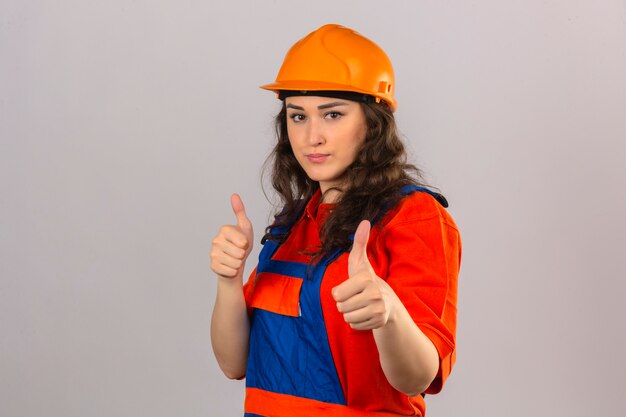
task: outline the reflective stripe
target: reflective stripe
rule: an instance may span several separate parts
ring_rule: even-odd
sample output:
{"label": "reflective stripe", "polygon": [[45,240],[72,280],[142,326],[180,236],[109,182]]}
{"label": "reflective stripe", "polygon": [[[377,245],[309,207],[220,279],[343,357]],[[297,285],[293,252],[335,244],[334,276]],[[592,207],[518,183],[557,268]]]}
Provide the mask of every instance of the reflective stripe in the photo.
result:
{"label": "reflective stripe", "polygon": [[260,415],[266,417],[315,417],[319,416],[330,417],[397,417],[397,414],[384,412],[371,412],[353,408],[342,405],[317,401],[300,397],[270,392],[264,390],[253,388],[247,388],[246,393],[245,408],[246,412]]}

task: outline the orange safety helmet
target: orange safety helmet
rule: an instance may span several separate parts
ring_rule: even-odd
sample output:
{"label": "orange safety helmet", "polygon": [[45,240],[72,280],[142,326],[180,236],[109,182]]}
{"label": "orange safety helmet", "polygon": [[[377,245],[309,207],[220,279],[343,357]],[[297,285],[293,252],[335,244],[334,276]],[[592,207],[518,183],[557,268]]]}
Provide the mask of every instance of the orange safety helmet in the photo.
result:
{"label": "orange safety helmet", "polygon": [[292,46],[287,53],[274,83],[261,86],[261,88],[276,92],[281,99],[290,95],[314,95],[314,90],[332,96],[332,91],[361,93],[366,97],[373,97],[376,102],[384,101],[394,112],[398,106],[393,96],[395,85],[392,65],[387,55],[378,45],[351,29],[335,24],[327,24],[312,32]]}

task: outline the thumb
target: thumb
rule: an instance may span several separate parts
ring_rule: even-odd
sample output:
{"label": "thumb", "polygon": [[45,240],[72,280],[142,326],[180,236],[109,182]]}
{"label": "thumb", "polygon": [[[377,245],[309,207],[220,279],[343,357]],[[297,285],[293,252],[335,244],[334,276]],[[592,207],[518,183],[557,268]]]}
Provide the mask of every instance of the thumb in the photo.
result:
{"label": "thumb", "polygon": [[363,219],[358,226],[354,236],[353,245],[348,258],[348,272],[349,276],[353,275],[365,266],[370,266],[367,254],[367,246],[371,226],[369,221]]}
{"label": "thumb", "polygon": [[237,220],[237,224],[244,232],[248,232],[252,227],[251,223],[249,219],[246,214],[245,208],[242,200],[240,196],[236,193],[231,195],[231,204],[232,208]]}

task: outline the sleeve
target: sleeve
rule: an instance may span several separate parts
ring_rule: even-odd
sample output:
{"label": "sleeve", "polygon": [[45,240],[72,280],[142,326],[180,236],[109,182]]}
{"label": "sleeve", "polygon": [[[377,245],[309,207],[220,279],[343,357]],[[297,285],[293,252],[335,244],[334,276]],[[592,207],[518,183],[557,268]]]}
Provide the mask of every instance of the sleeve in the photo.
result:
{"label": "sleeve", "polygon": [[460,235],[452,219],[440,214],[427,219],[401,220],[385,229],[383,244],[388,257],[388,271],[386,280],[398,296],[419,328],[433,343],[438,351],[440,363],[436,378],[424,393],[433,394],[440,392],[455,363],[455,345],[457,302],[457,285],[461,254],[461,244]]}
{"label": "sleeve", "polygon": [[243,289],[244,297],[249,317],[252,311],[251,305],[255,287],[255,280],[257,268],[255,267],[248,279],[246,283],[244,284]]}

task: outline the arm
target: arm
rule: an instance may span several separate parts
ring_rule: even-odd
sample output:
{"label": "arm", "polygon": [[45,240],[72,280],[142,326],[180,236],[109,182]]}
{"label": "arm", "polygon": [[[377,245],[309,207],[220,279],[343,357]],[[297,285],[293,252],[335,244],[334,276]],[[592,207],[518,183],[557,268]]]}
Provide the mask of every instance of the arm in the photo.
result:
{"label": "arm", "polygon": [[[390,315],[385,325],[372,330],[378,350],[381,366],[387,379],[394,388],[410,396],[417,395],[425,391],[435,378],[439,367],[439,360],[437,351],[434,345],[415,323],[402,303],[390,287],[389,289],[392,302]],[[383,283],[383,279],[377,278]]]}
{"label": "arm", "polygon": [[430,340],[423,334],[391,287],[375,273],[367,257],[366,247],[369,236],[369,222],[365,221],[359,225],[355,234],[353,247],[348,259],[348,279],[333,289],[332,295],[337,303],[337,308],[344,316],[345,321],[355,330],[373,330],[374,338],[378,349],[381,366],[389,383],[399,391],[411,396],[419,394],[427,388],[436,376],[439,364],[437,350]]}
{"label": "arm", "polygon": [[245,376],[249,345],[249,323],[243,289],[243,273],[246,260],[251,250],[253,235],[252,226],[245,213],[244,207],[239,196],[233,194],[231,201],[237,220],[237,225],[222,227],[212,243],[211,258],[211,268],[218,276],[217,294],[211,322],[211,340],[214,353],[220,367],[227,377],[233,379]]}
{"label": "arm", "polygon": [[232,279],[227,277],[218,276],[217,295],[211,322],[211,340],[214,353],[220,367],[226,376],[231,379],[239,379],[245,375],[249,344],[249,324],[246,306],[243,293],[243,287],[241,278]]}

